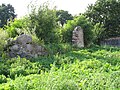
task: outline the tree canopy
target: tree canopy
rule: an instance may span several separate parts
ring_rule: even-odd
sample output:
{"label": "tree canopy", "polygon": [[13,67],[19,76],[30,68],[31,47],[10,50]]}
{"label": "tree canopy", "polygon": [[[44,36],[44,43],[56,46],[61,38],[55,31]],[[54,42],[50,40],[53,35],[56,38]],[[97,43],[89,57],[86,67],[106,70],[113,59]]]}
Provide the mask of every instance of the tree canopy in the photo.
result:
{"label": "tree canopy", "polygon": [[69,11],[59,10],[57,11],[56,12],[56,16],[58,17],[58,21],[60,21],[60,24],[63,26],[65,24],[67,20],[72,20],[73,18],[73,16],[72,15],[67,12]]}
{"label": "tree canopy", "polygon": [[94,25],[98,23],[103,24],[103,26],[105,29],[101,34],[103,39],[104,38],[115,37],[120,36],[120,0],[97,0],[95,4],[94,5],[90,5],[88,8],[88,9],[85,13],[87,17],[88,17],[91,22],[93,22]]}
{"label": "tree canopy", "polygon": [[14,7],[12,5],[8,4],[7,5],[3,4],[0,6],[0,27],[2,27],[7,24],[8,21],[13,20],[16,16],[14,9]]}

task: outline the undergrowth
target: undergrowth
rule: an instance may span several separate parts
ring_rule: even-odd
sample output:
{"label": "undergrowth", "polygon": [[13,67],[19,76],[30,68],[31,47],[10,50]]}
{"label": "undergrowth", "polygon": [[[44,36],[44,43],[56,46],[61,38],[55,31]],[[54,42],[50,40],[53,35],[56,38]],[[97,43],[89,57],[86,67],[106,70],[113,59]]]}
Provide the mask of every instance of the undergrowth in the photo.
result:
{"label": "undergrowth", "polygon": [[27,60],[28,59],[17,57],[19,58],[16,58],[4,60],[1,58],[0,63],[0,90],[120,90],[120,50],[119,48],[111,47],[105,47],[95,46],[90,48],[76,49],[73,48],[69,46],[60,44],[54,47],[50,45],[46,47],[49,48],[51,54],[47,56],[42,56],[38,58],[35,58]]}

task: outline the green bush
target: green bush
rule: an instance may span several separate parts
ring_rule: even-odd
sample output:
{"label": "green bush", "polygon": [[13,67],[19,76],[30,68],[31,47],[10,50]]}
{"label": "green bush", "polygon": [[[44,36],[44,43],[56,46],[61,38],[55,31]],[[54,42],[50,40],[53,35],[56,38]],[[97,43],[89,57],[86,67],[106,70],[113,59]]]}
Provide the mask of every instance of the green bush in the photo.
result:
{"label": "green bush", "polygon": [[19,58],[15,58],[11,59],[15,62],[12,62],[11,65],[9,61],[8,64],[10,64],[10,67],[11,67],[10,70],[10,76],[13,80],[15,77],[16,76],[17,77],[21,75],[24,76],[31,74],[35,74],[39,73],[40,69],[41,69],[41,65],[39,65],[36,63],[32,63],[28,60],[27,59],[18,57]]}
{"label": "green bush", "polygon": [[10,23],[4,27],[6,28],[4,28],[7,32],[9,36],[10,37],[14,38],[15,37],[18,35],[22,34],[20,33],[25,33],[27,30],[26,31],[27,27],[28,19],[29,18],[25,17],[20,19],[15,19],[13,23],[13,20],[12,22],[8,22]]}
{"label": "green bush", "polygon": [[15,68],[11,68],[10,72],[10,76],[13,80],[14,79],[16,75],[17,78],[17,76],[24,75],[24,76],[28,74],[27,73],[25,70],[24,66],[22,67],[23,66],[18,66]]}
{"label": "green bush", "polygon": [[84,17],[86,16],[81,15],[75,18],[73,19],[75,20],[68,21],[66,25],[65,26],[64,30],[63,31],[63,38],[64,42],[71,42],[72,40],[72,32],[76,26],[80,26],[83,30],[84,36],[84,40],[85,46],[87,46],[91,44],[93,37],[93,31],[92,33],[93,28],[92,24],[87,20],[88,19]]}
{"label": "green bush", "polygon": [[44,4],[39,6],[39,8],[37,8],[34,6],[32,6],[31,10],[32,8],[30,15],[29,13],[29,18],[30,22],[29,25],[29,29],[31,32],[35,32],[36,36],[40,39],[42,39],[45,43],[49,43],[57,41],[55,40],[57,36],[55,33],[56,33],[57,24],[56,19],[56,10],[54,8],[50,9],[49,10],[49,6],[48,3],[46,3]]}
{"label": "green bush", "polygon": [[19,75],[25,76],[31,74],[35,74],[40,73],[41,68],[42,70],[42,65],[36,62],[32,63],[34,62],[31,62],[28,60],[24,58],[18,58],[20,57],[16,58],[15,58],[3,60],[0,61],[0,75],[2,75],[2,74],[6,76],[7,78],[8,76],[13,79],[16,77],[21,76]]}
{"label": "green bush", "polygon": [[10,74],[9,68],[11,68],[3,62],[0,62],[0,75],[2,75],[2,74],[6,76]]}
{"label": "green bush", "polygon": [[7,80],[6,76],[2,75],[0,75],[0,85],[2,83],[6,83],[7,81]]}
{"label": "green bush", "polygon": [[3,51],[5,45],[7,40],[8,40],[9,37],[7,32],[4,30],[0,28],[0,57],[2,55]]}
{"label": "green bush", "polygon": [[105,28],[102,27],[105,26],[99,23],[95,24],[97,25],[94,25],[93,33],[94,37],[93,40],[94,44],[96,44],[100,45],[101,38],[105,37],[104,36],[103,33],[105,29]]}

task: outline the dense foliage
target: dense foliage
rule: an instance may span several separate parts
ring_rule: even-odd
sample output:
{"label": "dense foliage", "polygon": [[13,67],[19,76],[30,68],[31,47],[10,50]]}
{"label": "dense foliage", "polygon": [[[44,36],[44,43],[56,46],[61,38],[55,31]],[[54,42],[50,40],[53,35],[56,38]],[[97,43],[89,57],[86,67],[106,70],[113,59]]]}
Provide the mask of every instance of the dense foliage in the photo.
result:
{"label": "dense foliage", "polygon": [[[90,7],[93,9],[88,9],[87,14],[83,15],[76,16],[73,20],[68,20],[64,27],[60,27],[57,23],[56,12],[55,8],[51,9],[49,7],[46,3],[38,8],[33,5],[31,13],[27,16],[23,18],[19,19],[15,19],[14,22],[11,22],[3,28],[0,28],[0,90],[120,90],[120,48],[114,47],[101,46],[97,46],[90,43],[99,43],[99,40],[102,38],[101,35],[106,34],[106,30],[110,30],[110,26],[108,29],[105,27],[106,23],[102,21],[101,23],[97,18],[90,22],[86,16],[87,15],[89,16],[91,12],[94,8],[96,13],[95,7],[99,7],[99,2],[101,6],[106,2],[110,2],[115,4],[118,1],[108,0],[98,0],[95,5]],[[36,44],[41,44],[45,42],[44,47],[48,53],[46,56],[42,56],[34,58],[27,59],[18,57],[14,58],[8,58],[4,51],[4,47],[7,41],[7,39],[11,38],[15,39],[17,35],[23,34],[23,33],[31,35],[33,40]],[[82,30],[83,28],[85,46],[91,45],[90,47],[78,48],[72,47],[71,43],[72,39],[72,32],[76,26],[81,26]],[[61,12],[60,16],[63,17],[61,14],[68,14],[68,12],[60,11]],[[110,17],[112,21],[115,17]],[[99,14],[97,15],[95,17],[99,17]],[[92,19],[89,17],[90,21]],[[114,33],[113,31],[109,33]],[[65,18],[67,21],[66,17]]]}
{"label": "dense foliage", "polygon": [[68,11],[61,10],[57,10],[56,13],[56,15],[58,19],[57,21],[59,21],[62,26],[68,21],[66,20],[72,20],[73,18],[73,16],[72,15],[68,13]]}
{"label": "dense foliage", "polygon": [[63,33],[62,31],[63,35],[63,41],[66,42],[71,42],[72,40],[72,32],[76,26],[80,26],[83,30],[84,36],[84,40],[85,46],[89,46],[87,45],[91,44],[91,42],[93,38],[93,31],[92,33],[93,28],[92,24],[86,19],[84,15],[81,15],[77,17],[73,19],[75,20],[72,20],[68,21],[66,25],[65,26]]}
{"label": "dense foliage", "polygon": [[2,55],[4,48],[5,45],[9,37],[8,33],[4,30],[0,28],[0,57]]}
{"label": "dense foliage", "polygon": [[21,33],[26,33],[29,21],[28,22],[28,18],[25,17],[20,19],[15,19],[13,23],[12,21],[8,23],[10,24],[8,26],[7,24],[4,28],[5,32],[6,30],[7,32],[9,36],[9,37],[13,38],[17,36],[18,35],[23,34]]}
{"label": "dense foliage", "polygon": [[8,4],[7,5],[3,4],[1,5],[0,6],[0,27],[5,27],[3,26],[8,24],[6,23],[11,20],[13,21],[16,16],[15,12],[14,11],[14,7],[12,5]]}
{"label": "dense foliage", "polygon": [[105,29],[103,24],[98,23],[94,25],[93,34],[93,43],[99,45],[100,45],[101,40],[102,36],[103,33]]}
{"label": "dense foliage", "polygon": [[88,8],[88,9],[85,14],[90,20],[92,22],[93,22],[94,25],[97,23],[103,24],[105,29],[103,33],[102,31],[101,38],[101,39],[105,38],[114,37],[120,36],[120,29],[119,31],[120,25],[119,26],[120,18],[120,0],[97,0],[95,4],[94,5],[90,5]]}
{"label": "dense foliage", "polygon": [[1,59],[0,66],[0,75],[1,73],[0,80],[0,89],[3,90],[22,90],[20,89],[27,90],[76,90],[81,90],[79,89],[86,90],[94,90],[98,89],[103,90],[119,90],[120,88],[120,58],[119,54],[120,50],[119,48],[102,47],[94,46],[94,47],[82,49],[67,51],[66,53],[62,54],[53,54],[47,57],[41,57],[28,60],[20,58],[14,58],[10,60],[5,61]]}
{"label": "dense foliage", "polygon": [[41,38],[46,43],[54,42],[56,37],[55,33],[56,31],[57,24],[56,19],[56,11],[53,7],[53,9],[49,9],[49,4],[48,6],[46,2],[45,4],[41,5],[38,9],[35,7],[32,8],[31,14],[29,14],[30,25],[29,26],[30,31],[33,31],[34,30],[38,38]]}

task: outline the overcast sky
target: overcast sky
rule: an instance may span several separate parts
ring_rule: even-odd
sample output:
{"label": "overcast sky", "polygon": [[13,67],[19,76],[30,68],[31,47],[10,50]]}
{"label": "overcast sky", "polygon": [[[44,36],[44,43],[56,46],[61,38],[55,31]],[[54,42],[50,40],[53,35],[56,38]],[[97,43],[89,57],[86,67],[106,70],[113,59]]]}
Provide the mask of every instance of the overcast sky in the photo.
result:
{"label": "overcast sky", "polygon": [[0,4],[5,3],[5,4],[9,4],[10,3],[15,9],[15,11],[19,18],[20,17],[26,15],[28,12],[28,8],[27,7],[29,3],[30,5],[30,2],[34,2],[37,1],[37,4],[40,4],[44,2],[49,1],[51,5],[57,6],[57,9],[60,9],[70,11],[68,12],[74,15],[76,14],[83,13],[84,12],[88,5],[89,4],[94,4],[96,0],[0,0]]}

